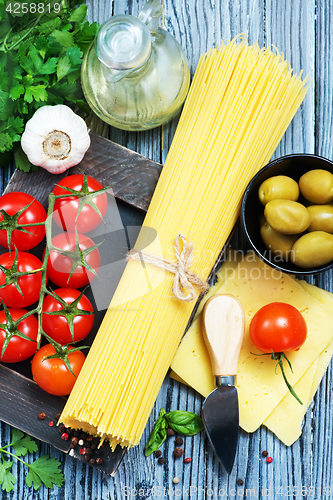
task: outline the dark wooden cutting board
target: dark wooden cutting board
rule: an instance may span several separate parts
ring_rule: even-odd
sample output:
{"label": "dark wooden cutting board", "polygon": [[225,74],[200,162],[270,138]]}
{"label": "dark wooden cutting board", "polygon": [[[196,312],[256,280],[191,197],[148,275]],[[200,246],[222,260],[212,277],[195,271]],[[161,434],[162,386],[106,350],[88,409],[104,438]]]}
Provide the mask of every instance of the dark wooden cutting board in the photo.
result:
{"label": "dark wooden cutting board", "polygon": [[[112,192],[115,198],[119,200],[118,209],[124,225],[140,225],[148,207],[162,168],[159,164],[123,147],[92,133],[91,138],[91,145],[82,162],[78,165],[59,175],[54,175],[41,168],[37,172],[26,173],[16,169],[4,193],[16,191],[24,191],[36,197],[47,208],[48,194],[59,180],[70,174],[79,173],[85,173],[99,180],[103,186],[112,185]],[[25,371],[18,372],[13,366],[0,364],[0,419],[9,424],[74,456],[78,459],[84,461],[84,456],[79,454],[78,449],[70,451],[70,441],[63,440],[56,425],[50,427],[49,422],[54,421],[57,414],[62,411],[65,402],[64,398],[52,396],[41,390],[30,377],[24,375]],[[100,466],[92,465],[107,473],[113,475],[116,471],[124,454],[123,450],[119,447],[113,453],[108,446],[104,445],[102,451],[103,464]],[[96,314],[93,334],[96,332],[104,314],[102,310]],[[40,420],[37,415],[41,412],[45,412],[47,416],[45,420]],[[119,249],[120,254],[125,249]],[[117,283],[113,283],[114,289]]]}

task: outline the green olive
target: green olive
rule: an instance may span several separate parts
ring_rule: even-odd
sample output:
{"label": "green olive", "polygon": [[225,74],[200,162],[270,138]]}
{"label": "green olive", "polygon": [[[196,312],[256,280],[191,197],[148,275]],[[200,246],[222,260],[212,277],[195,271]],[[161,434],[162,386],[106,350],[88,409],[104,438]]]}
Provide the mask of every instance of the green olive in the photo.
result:
{"label": "green olive", "polygon": [[327,264],[333,260],[333,235],[327,233],[323,231],[313,231],[300,237],[295,243],[290,254],[291,261],[298,266],[305,269],[315,268]]}
{"label": "green olive", "polygon": [[312,205],[308,207],[311,218],[311,223],[307,231],[324,231],[333,234],[333,205]]}
{"label": "green olive", "polygon": [[293,235],[283,234],[276,231],[266,222],[262,227],[261,225],[260,233],[263,241],[267,249],[271,251],[274,255],[279,256],[284,260],[288,260],[289,254],[294,244],[298,237],[297,235]]}
{"label": "green olive", "polygon": [[285,234],[298,234],[306,230],[309,226],[311,222],[311,217],[306,207],[296,201],[286,200],[272,200],[266,204],[264,213],[267,221],[275,231]]}
{"label": "green olive", "polygon": [[309,201],[315,204],[325,204],[330,203],[333,199],[333,174],[327,170],[317,169],[306,172],[299,180],[299,185],[302,195]]}
{"label": "green olive", "polygon": [[299,187],[297,182],[291,178],[287,176],[280,175],[278,176],[274,176],[265,180],[261,185],[259,189],[259,199],[262,204],[265,205],[270,201],[277,199],[286,199],[294,201],[297,201],[299,194]]}

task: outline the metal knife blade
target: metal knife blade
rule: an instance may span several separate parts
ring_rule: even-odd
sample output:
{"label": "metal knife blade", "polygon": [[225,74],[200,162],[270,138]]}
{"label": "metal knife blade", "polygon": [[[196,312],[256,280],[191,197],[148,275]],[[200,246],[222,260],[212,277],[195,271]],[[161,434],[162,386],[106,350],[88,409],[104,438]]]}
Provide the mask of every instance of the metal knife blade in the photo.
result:
{"label": "metal knife blade", "polygon": [[210,441],[218,457],[229,475],[232,470],[238,445],[239,433],[239,414],[237,390],[235,386],[235,377],[237,373],[238,358],[243,339],[245,326],[244,311],[242,305],[236,297],[226,294],[213,296],[207,301],[203,310],[202,321],[204,339],[210,356],[213,373],[217,387],[204,401],[202,409],[203,422]]}
{"label": "metal knife blade", "polygon": [[218,386],[205,400],[202,409],[202,417],[209,440],[216,454],[224,466],[229,475],[232,470],[237,449],[239,434],[239,415],[237,389],[231,386]]}

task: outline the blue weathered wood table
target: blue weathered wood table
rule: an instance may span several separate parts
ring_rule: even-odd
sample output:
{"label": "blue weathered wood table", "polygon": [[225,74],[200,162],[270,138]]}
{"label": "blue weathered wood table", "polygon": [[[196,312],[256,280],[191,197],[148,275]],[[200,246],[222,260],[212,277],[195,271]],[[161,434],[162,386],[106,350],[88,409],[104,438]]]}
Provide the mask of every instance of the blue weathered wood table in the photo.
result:
{"label": "blue weathered wood table", "polygon": [[[200,413],[202,398],[191,390],[167,377],[160,392],[140,445],[126,454],[115,477],[109,477],[39,441],[39,454],[48,453],[62,461],[66,481],[63,487],[49,490],[43,487],[36,493],[24,484],[24,469],[19,463],[12,466],[18,480],[15,490],[10,495],[0,491],[0,499],[103,500],[111,499],[168,498],[215,499],[246,498],[261,499],[306,498],[319,500],[333,498],[333,472],[332,366],[330,366],[306,415],[301,438],[290,447],[286,447],[264,427],[252,434],[241,432],[238,452],[232,474],[228,476],[212,452],[204,432],[185,441],[185,456],[192,457],[192,462],[186,465],[180,460],[173,460],[173,443],[167,443],[164,448],[165,464],[160,466],[154,457],[144,458],[143,448],[160,409],[186,409]],[[300,152],[313,153],[333,160],[333,119],[332,115],[333,93],[333,0],[164,0],[164,26],[178,39],[185,51],[193,75],[200,53],[218,44],[221,39],[226,41],[241,33],[246,34],[250,43],[258,42],[260,46],[272,45],[282,52],[296,72],[303,71],[311,76],[312,84],[304,102],[286,133],[274,157]],[[165,126],[147,132],[129,133],[114,129],[96,120],[94,127],[96,132],[116,142],[163,164],[165,160],[177,123],[177,117]],[[112,15],[125,13],[137,16],[144,4],[144,0],[87,0],[89,19],[101,22]],[[308,280],[327,290],[333,291],[333,272],[329,272]],[[8,444],[10,437],[10,428],[1,422],[0,445]],[[9,167],[1,172],[1,191],[5,187],[13,169]],[[232,241],[233,248],[240,248],[243,244],[242,235],[237,231]],[[269,465],[262,457],[262,450],[268,450],[274,461]],[[172,483],[174,476],[179,478],[179,484]],[[237,479],[242,479],[243,484],[238,484]]]}

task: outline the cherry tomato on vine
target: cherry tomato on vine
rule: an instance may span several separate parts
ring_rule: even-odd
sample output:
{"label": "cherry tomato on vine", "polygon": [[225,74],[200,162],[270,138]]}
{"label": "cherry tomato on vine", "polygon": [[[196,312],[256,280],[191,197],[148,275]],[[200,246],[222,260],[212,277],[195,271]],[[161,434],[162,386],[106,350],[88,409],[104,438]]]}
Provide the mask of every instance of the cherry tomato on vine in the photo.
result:
{"label": "cherry tomato on vine", "polygon": [[[62,315],[55,315],[45,314],[48,312],[57,312],[65,310],[63,304],[48,294],[44,299],[43,304],[43,309],[42,324],[44,332],[55,341],[63,345],[73,342],[72,336],[68,324],[68,319]],[[68,313],[72,317],[74,336],[74,341],[79,341],[87,337],[93,327],[94,321],[94,315],[79,315],[78,309],[93,312],[93,306],[86,296],[83,294],[76,306],[76,311],[78,314],[73,315],[69,306]],[[60,288],[53,291],[64,300],[68,304],[72,304],[80,295],[79,290],[68,288]]]}
{"label": "cherry tomato on vine", "polygon": [[[40,296],[41,284],[41,272],[39,272],[18,277],[17,281],[23,297],[12,282],[3,288],[0,288],[0,297],[8,307],[25,308],[38,301]],[[20,272],[27,272],[41,269],[43,263],[36,256],[27,252],[18,251],[17,254],[18,258],[17,263],[17,270]],[[12,268],[15,258],[15,252],[11,251],[0,255],[0,265],[8,269]],[[6,277],[4,272],[0,268],[0,286],[6,283]]]}
{"label": "cherry tomato on vine", "polygon": [[[52,282],[60,287],[80,288],[85,286],[97,276],[85,267],[80,264],[76,265],[74,272],[69,279],[69,276],[73,266],[73,261],[71,256],[62,254],[55,250],[51,249],[47,265],[47,276]],[[61,233],[55,236],[52,240],[52,245],[62,250],[74,252],[76,244],[76,233]],[[96,248],[86,255],[86,261],[97,274],[100,266],[100,254],[98,248]],[[78,238],[79,247],[81,252],[94,246],[94,242],[86,235],[79,233]]]}
{"label": "cherry tomato on vine", "polygon": [[[101,223],[102,219],[98,212],[90,205],[85,203],[78,216],[78,211],[80,202],[80,198],[73,194],[73,196],[57,199],[54,206],[53,214],[53,218],[57,225],[66,231],[75,231],[75,226],[80,233],[86,233],[92,231]],[[80,191],[84,182],[84,175],[79,174],[75,175],[70,175],[61,180],[52,191],[56,196],[71,193],[65,188],[67,187],[76,191]],[[98,209],[103,218],[107,210],[107,196],[105,192],[91,199]],[[86,176],[88,185],[88,193],[102,189],[103,187],[99,182],[90,176]]]}
{"label": "cherry tomato on vine", "polygon": [[[35,226],[29,226],[29,224],[41,222],[45,222],[47,214],[44,208],[39,201],[29,194],[22,192],[11,192],[0,197],[0,210],[4,210],[9,215],[15,215],[23,208],[31,203],[29,207],[25,209],[16,221],[20,224],[27,224],[24,227],[28,232],[17,229],[12,230],[10,242],[11,242],[10,248],[14,249],[14,245],[19,250],[27,251],[33,248],[41,242],[45,235],[45,225]],[[0,229],[0,245],[8,249],[7,233],[6,229]],[[2,226],[6,225],[6,221],[0,211],[0,223]]]}
{"label": "cherry tomato on vine", "polygon": [[307,333],[307,325],[301,313],[293,306],[289,304],[280,302],[273,302],[264,306],[256,312],[250,324],[249,333],[253,344],[261,351],[267,353],[273,352],[276,353],[293,351],[298,349],[302,346],[306,339]]}
{"label": "cherry tomato on vine", "polygon": [[47,357],[55,354],[56,352],[55,348],[50,344],[46,344],[37,351],[32,360],[32,373],[34,381],[44,390],[49,393],[58,396],[67,396],[71,391],[85,360],[85,355],[80,351],[76,351],[70,354],[71,347],[69,347],[68,358],[73,372],[75,376],[69,371],[62,359],[56,358],[46,359]]}
{"label": "cherry tomato on vine", "polygon": [[[18,324],[18,330],[32,340],[28,340],[20,337],[14,334],[11,338],[5,351],[1,361],[7,363],[16,363],[27,359],[35,353],[37,348],[37,343],[36,343],[38,332],[38,321],[34,315],[30,315]],[[8,310],[13,321],[16,321],[28,312],[27,310],[16,308],[9,308]],[[1,354],[6,335],[5,329],[0,328],[0,354]],[[8,324],[4,310],[0,310],[0,324]]]}

